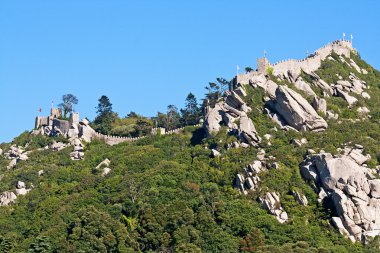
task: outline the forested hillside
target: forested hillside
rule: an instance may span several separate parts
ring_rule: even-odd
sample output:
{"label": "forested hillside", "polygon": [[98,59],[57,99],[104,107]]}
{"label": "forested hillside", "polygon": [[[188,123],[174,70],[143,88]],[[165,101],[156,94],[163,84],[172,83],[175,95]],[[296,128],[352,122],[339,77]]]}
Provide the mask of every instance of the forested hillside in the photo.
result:
{"label": "forested hillside", "polygon": [[[26,132],[15,138],[13,142],[0,144],[3,153],[0,157],[0,193],[20,189],[31,189],[27,194],[17,194],[17,200],[0,207],[0,252],[320,252],[379,252],[379,236],[371,240],[353,242],[337,230],[331,223],[331,218],[337,216],[335,207],[327,197],[321,201],[313,183],[303,178],[300,171],[300,165],[311,152],[339,155],[347,145],[360,145],[369,158],[365,165],[376,171],[380,161],[380,73],[366,63],[355,53],[351,57],[361,69],[365,69],[367,73],[359,72],[353,67],[342,63],[337,54],[331,54],[329,59],[324,60],[316,74],[329,84],[348,79],[351,72],[366,84],[370,100],[354,93],[357,102],[350,107],[342,97],[330,95],[326,97],[328,111],[340,117],[336,118],[317,112],[329,124],[325,131],[298,131],[279,127],[264,109],[268,107],[267,90],[249,84],[243,86],[245,92],[244,103],[251,108],[247,113],[261,139],[259,145],[241,145],[242,141],[234,131],[229,131],[229,125],[221,124],[220,132],[209,134],[203,127],[187,127],[178,134],[166,135],[150,135],[135,142],[126,142],[111,146],[96,139],[84,144],[85,159],[76,161],[70,159],[71,145],[56,151],[49,147],[58,142],[68,144],[69,140],[61,136],[36,135]],[[257,173],[260,179],[257,189],[242,194],[237,187],[236,176],[261,155],[266,157],[261,160],[266,169]],[[287,222],[281,223],[265,209],[259,199],[264,197],[267,192],[276,192],[280,195],[281,206],[288,216]],[[268,68],[266,77],[280,86],[288,86],[301,94],[312,104],[314,99],[290,80],[278,78]],[[10,161],[4,154],[11,146],[22,147],[29,157],[26,161],[21,159],[13,168],[7,168]],[[122,126],[120,118],[110,131],[129,135],[134,131]],[[307,197],[307,205],[300,204],[294,196],[295,191]],[[226,98],[209,92],[208,101],[216,103]],[[322,97],[324,91],[320,86],[310,85],[315,94]],[[314,83],[313,76],[304,72],[300,75],[307,83]],[[364,113],[357,108],[366,107],[370,112]],[[136,119],[123,119],[136,125]],[[25,182],[25,188],[18,186],[18,181]],[[110,163],[97,166],[107,159]],[[304,139],[308,141],[301,143],[295,141]],[[105,166],[110,170],[105,173]]]}

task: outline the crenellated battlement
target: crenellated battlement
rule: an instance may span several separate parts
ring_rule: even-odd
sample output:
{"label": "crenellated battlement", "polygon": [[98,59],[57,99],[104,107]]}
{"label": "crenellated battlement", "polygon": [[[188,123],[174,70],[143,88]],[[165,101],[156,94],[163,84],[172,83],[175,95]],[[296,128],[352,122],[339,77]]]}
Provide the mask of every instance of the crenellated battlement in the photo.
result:
{"label": "crenellated battlement", "polygon": [[[119,136],[105,135],[94,131],[93,138],[104,141],[106,143],[110,145],[114,145],[125,142],[134,142],[144,138],[148,136],[149,135],[137,137],[121,137]],[[161,135],[166,135],[177,134],[181,132],[186,128],[182,127],[180,128],[175,129],[167,131],[166,132],[165,128],[153,128],[151,132],[154,135],[158,133],[159,130]],[[198,124],[196,125],[191,125],[194,127],[199,127],[202,125]]]}
{"label": "crenellated battlement", "polygon": [[[352,46],[352,41],[346,40],[338,40],[331,42],[318,49],[313,53],[302,59],[291,59],[281,60],[275,63],[271,64],[266,58],[259,58],[257,62],[258,66],[258,71],[251,71],[247,73],[238,74],[236,78],[236,82],[242,84],[248,84],[254,77],[265,73],[262,66],[265,64],[273,70],[272,73],[273,75],[278,76],[288,79],[290,74],[293,78],[297,78],[301,73],[302,70],[308,73],[314,72],[321,66],[321,62],[327,58],[332,52],[349,57],[352,50],[355,50]],[[264,59],[267,61],[262,61]]]}

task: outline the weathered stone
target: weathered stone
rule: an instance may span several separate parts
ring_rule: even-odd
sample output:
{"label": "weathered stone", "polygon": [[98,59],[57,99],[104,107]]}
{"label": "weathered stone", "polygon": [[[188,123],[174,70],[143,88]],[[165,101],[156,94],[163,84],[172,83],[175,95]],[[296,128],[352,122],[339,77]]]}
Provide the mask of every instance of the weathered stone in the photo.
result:
{"label": "weathered stone", "polygon": [[98,169],[104,166],[105,167],[109,167],[110,165],[110,160],[106,158],[105,160],[104,160],[96,166],[96,169]]}
{"label": "weathered stone", "polygon": [[359,146],[353,149],[347,148],[340,151],[345,153],[334,157],[328,153],[323,153],[309,157],[300,166],[301,172],[304,178],[310,180],[314,181],[314,185],[322,186],[319,195],[318,201],[321,202],[321,194],[324,196],[328,195],[331,199],[335,210],[341,220],[341,224],[336,220],[335,225],[343,235],[343,227],[350,236],[350,240],[361,240],[363,232],[370,231],[375,228],[380,228],[380,219],[376,218],[377,211],[380,207],[380,179],[375,179],[368,168],[359,165],[369,158],[362,154],[363,146]]}
{"label": "weathered stone", "polygon": [[259,199],[265,209],[269,211],[272,215],[274,215],[279,222],[282,223],[286,222],[288,220],[288,216],[281,206],[279,196],[274,192],[267,192],[265,196],[264,197]]}
{"label": "weathered stone", "polygon": [[204,126],[208,134],[210,135],[210,134],[219,132],[221,125],[220,127],[220,123],[222,120],[223,109],[220,103],[217,103],[214,108],[208,108],[208,111],[205,117],[204,124]]}
{"label": "weathered stone", "polygon": [[243,114],[240,118],[240,126],[239,131],[240,129],[240,134],[241,138],[251,145],[255,146],[259,143],[261,142],[261,138],[258,135],[252,121],[248,116]]}
{"label": "weathered stone", "polygon": [[294,128],[298,130],[323,131],[327,128],[327,123],[323,118],[319,116],[312,106],[299,94],[289,88],[285,86],[279,86],[276,91],[276,95],[275,99],[271,100],[268,104],[273,110],[280,114],[287,124]]}
{"label": "weathered stone", "polygon": [[295,83],[294,83],[297,89],[304,91],[308,96],[316,96],[315,92],[313,90],[310,86],[310,84],[306,83],[300,76]]}
{"label": "weathered stone", "polygon": [[371,192],[370,193],[372,197],[377,198],[379,199],[380,197],[380,179],[376,179],[369,181],[370,183],[370,188]]}
{"label": "weathered stone", "polygon": [[214,149],[212,149],[211,152],[211,156],[215,158],[216,157],[220,157],[221,155],[222,154],[218,151]]}
{"label": "weathered stone", "polygon": [[327,110],[326,115],[328,119],[332,119],[337,120],[339,117],[339,115],[334,113],[333,111],[328,111]]}
{"label": "weathered stone", "polygon": [[361,94],[364,99],[370,99],[371,97],[368,93],[364,91],[365,92],[361,92],[363,93]]}
{"label": "weathered stone", "polygon": [[358,109],[357,107],[357,112],[362,115],[366,115],[370,113],[370,110],[366,107],[359,107]]}
{"label": "weathered stone", "polygon": [[7,206],[13,202],[17,199],[17,197],[14,193],[10,191],[5,191],[7,192],[3,192],[0,196],[0,206]]}
{"label": "weathered stone", "polygon": [[327,105],[327,103],[325,99],[317,97],[318,96],[314,96],[314,98],[312,104],[313,108],[318,112],[320,112],[324,115],[326,115]]}
{"label": "weathered stone", "polygon": [[298,203],[298,204],[306,206],[308,205],[308,201],[306,197],[303,195],[302,195],[296,191],[294,191],[292,192],[295,199]]}
{"label": "weathered stone", "polygon": [[102,176],[104,176],[108,175],[111,171],[111,169],[107,167],[106,167],[103,169]]}
{"label": "weathered stone", "polygon": [[357,99],[355,97],[351,96],[347,93],[339,89],[336,89],[337,95],[345,99],[349,105],[350,106],[354,105],[357,101]]}

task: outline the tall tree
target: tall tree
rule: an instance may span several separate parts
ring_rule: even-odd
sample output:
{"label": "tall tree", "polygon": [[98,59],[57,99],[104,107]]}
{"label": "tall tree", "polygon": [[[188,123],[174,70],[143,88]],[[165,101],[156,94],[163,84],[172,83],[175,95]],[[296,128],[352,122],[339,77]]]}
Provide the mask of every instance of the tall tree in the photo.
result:
{"label": "tall tree", "polygon": [[201,114],[200,108],[199,108],[196,97],[191,92],[187,95],[185,103],[185,108],[180,110],[181,112],[182,118],[181,118],[183,125],[193,125],[197,124],[200,118]]}
{"label": "tall tree", "polygon": [[67,118],[67,114],[73,111],[74,107],[74,105],[78,104],[78,100],[76,96],[72,94],[66,94],[62,96],[62,103],[59,104],[59,107],[61,107],[63,111],[63,117],[66,118]]}
{"label": "tall tree", "polygon": [[180,126],[180,115],[176,106],[174,105],[168,105],[167,110],[167,127],[165,127],[169,130],[174,129]]}
{"label": "tall tree", "polygon": [[110,133],[112,129],[112,125],[114,121],[115,116],[112,110],[112,104],[107,96],[103,95],[98,101],[98,106],[96,107],[97,111],[97,116],[94,121],[94,126],[95,130],[96,130],[103,134],[110,134]]}
{"label": "tall tree", "polygon": [[98,115],[100,115],[108,113],[112,113],[112,104],[107,96],[103,95],[102,95],[98,101],[99,102],[97,107],[96,107]]}
{"label": "tall tree", "polygon": [[209,82],[208,86],[204,87],[207,91],[206,97],[204,102],[203,103],[204,106],[209,105],[209,106],[214,107],[215,105],[218,101],[224,94],[226,90],[228,90],[230,86],[230,82],[229,82],[224,78],[220,77],[216,79],[218,83],[213,82]]}

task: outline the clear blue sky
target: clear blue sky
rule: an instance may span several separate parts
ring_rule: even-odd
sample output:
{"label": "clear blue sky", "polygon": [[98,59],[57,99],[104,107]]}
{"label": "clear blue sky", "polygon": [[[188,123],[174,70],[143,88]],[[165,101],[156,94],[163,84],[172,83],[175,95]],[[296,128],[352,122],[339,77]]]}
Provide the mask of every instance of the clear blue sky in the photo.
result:
{"label": "clear blue sky", "polygon": [[271,62],[289,58],[303,58],[307,49],[311,52],[329,42],[341,37],[343,32],[354,35],[354,45],[364,59],[379,70],[380,66],[379,34],[380,30],[380,1],[279,1],[207,1],[203,0],[183,1],[133,1],[119,0],[105,1],[87,0],[41,1],[0,1],[0,142],[9,141],[23,131],[32,129],[40,106],[43,110],[42,114],[47,115],[53,99],[57,105],[63,94],[72,93],[78,97],[79,103],[76,109],[83,117],[94,118],[98,98],[104,94],[109,97],[119,115],[124,116],[131,111],[148,116],[153,116],[159,111],[165,111],[168,104],[174,104],[182,108],[186,96],[191,90],[199,100],[203,97],[205,85],[217,77],[232,78],[236,71],[236,65],[256,67],[256,58],[261,57],[265,48]]}

